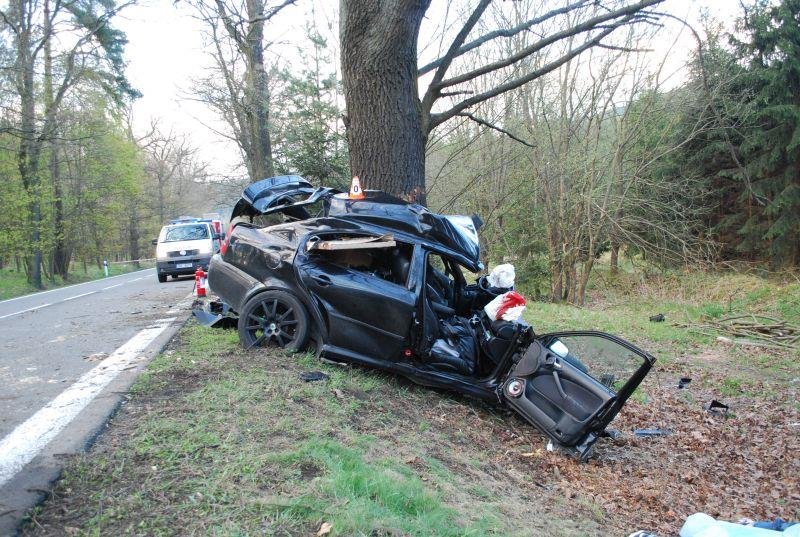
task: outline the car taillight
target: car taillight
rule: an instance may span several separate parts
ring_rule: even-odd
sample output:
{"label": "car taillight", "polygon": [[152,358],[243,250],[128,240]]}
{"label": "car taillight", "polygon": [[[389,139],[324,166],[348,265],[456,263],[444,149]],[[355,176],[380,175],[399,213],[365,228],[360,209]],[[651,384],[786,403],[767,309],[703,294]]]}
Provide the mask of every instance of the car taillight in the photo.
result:
{"label": "car taillight", "polygon": [[220,251],[221,255],[225,255],[226,251],[227,251],[232,233],[234,228],[232,226],[228,231],[228,232],[224,241],[221,245],[220,247]]}

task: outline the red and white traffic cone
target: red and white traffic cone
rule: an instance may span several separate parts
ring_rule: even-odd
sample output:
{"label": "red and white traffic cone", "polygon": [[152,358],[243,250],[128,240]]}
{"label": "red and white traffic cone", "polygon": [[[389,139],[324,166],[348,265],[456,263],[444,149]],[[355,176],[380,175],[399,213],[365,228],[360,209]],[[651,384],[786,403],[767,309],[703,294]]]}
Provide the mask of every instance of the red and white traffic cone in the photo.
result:
{"label": "red and white traffic cone", "polygon": [[195,284],[194,295],[198,297],[206,297],[206,274],[201,267],[197,267],[195,274]]}
{"label": "red and white traffic cone", "polygon": [[349,193],[349,199],[360,200],[365,198],[365,194],[361,186],[359,177],[355,175],[352,179],[351,186]]}

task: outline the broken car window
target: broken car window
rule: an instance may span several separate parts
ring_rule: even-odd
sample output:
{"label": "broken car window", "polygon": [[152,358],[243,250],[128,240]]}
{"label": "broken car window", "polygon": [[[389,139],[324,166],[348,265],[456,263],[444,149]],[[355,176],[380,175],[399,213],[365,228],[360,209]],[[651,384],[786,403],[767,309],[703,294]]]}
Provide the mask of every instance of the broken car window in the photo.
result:
{"label": "broken car window", "polygon": [[[413,246],[405,243],[394,241],[394,246],[389,248],[382,247],[349,249],[335,249],[331,250],[319,249],[312,250],[311,255],[336,265],[361,272],[404,287],[406,286],[413,252]],[[338,239],[342,241],[353,240],[352,238],[336,236],[338,237],[325,237],[324,240]]]}
{"label": "broken car window", "polygon": [[560,337],[548,343],[549,349],[578,369],[590,375],[599,382],[617,392],[641,366],[643,362],[642,357],[612,340],[594,335],[569,335]]}

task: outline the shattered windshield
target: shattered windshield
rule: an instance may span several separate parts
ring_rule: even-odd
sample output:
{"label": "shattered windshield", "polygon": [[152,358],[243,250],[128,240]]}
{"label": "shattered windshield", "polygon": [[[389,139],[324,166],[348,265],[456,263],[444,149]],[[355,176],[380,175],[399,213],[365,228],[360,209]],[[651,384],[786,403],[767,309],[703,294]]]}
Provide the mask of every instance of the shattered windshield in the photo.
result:
{"label": "shattered windshield", "polygon": [[168,242],[185,241],[205,239],[209,238],[208,226],[202,224],[192,225],[172,226],[167,228],[163,242]]}

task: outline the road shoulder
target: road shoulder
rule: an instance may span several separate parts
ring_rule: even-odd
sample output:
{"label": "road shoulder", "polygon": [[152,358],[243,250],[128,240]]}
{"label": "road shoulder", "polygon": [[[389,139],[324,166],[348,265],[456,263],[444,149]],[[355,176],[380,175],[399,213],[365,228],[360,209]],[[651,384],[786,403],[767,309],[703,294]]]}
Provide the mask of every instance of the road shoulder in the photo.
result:
{"label": "road shoulder", "polygon": [[124,401],[126,393],[139,375],[185,323],[190,314],[188,301],[176,310],[176,312],[164,330],[155,337],[130,365],[116,375],[88,405],[27,464],[0,488],[0,535],[13,535],[31,508],[42,501],[53,483],[60,476],[66,457],[88,450]]}

